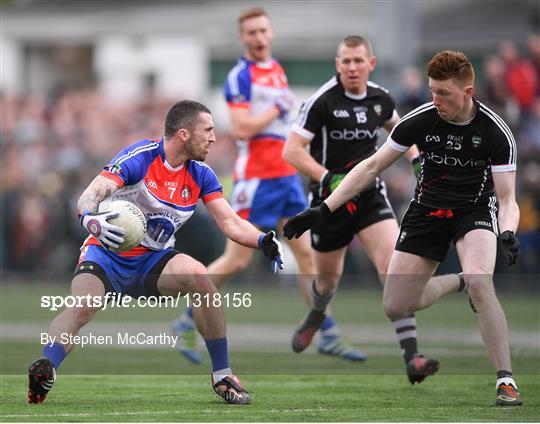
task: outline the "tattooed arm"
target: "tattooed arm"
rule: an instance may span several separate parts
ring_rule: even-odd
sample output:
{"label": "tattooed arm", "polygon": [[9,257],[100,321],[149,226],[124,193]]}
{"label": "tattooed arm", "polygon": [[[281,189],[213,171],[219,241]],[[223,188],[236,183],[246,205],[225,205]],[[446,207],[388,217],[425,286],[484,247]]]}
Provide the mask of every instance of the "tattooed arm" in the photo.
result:
{"label": "tattooed arm", "polygon": [[77,206],[79,214],[81,215],[85,212],[97,212],[99,204],[104,200],[109,197],[119,189],[119,185],[114,181],[99,174],[89,185],[78,200]]}

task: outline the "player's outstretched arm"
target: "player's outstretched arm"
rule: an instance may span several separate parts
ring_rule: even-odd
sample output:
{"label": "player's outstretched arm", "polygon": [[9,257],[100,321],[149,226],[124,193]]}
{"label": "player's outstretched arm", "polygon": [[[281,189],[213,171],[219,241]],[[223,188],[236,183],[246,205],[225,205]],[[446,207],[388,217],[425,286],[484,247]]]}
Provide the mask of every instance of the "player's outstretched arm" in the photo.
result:
{"label": "player's outstretched arm", "polygon": [[352,198],[358,193],[363,190],[384,170],[404,154],[393,149],[384,143],[379,150],[373,155],[356,165],[346,176],[339,185],[325,201],[331,212],[335,210]]}
{"label": "player's outstretched arm", "polygon": [[306,231],[324,221],[330,214],[365,188],[385,169],[400,157],[403,153],[388,147],[385,143],[375,154],[356,165],[347,175],[327,199],[318,206],[307,209],[290,219],[284,226],[284,236],[290,239],[298,238]]}
{"label": "player's outstretched arm", "polygon": [[498,220],[500,232],[499,239],[508,259],[509,265],[515,264],[520,252],[520,245],[515,233],[518,227],[520,214],[519,207],[516,201],[515,194],[515,190],[516,172],[493,172],[492,175],[495,189],[499,203],[499,209]]}
{"label": "player's outstretched arm", "polygon": [[283,263],[282,259],[283,255],[281,245],[277,239],[274,231],[270,231],[266,234],[262,233],[248,221],[241,218],[234,212],[227,201],[223,198],[217,198],[206,203],[207,209],[221,230],[227,237],[236,242],[245,246],[261,250],[271,261],[272,272],[276,272],[278,268],[283,269]]}

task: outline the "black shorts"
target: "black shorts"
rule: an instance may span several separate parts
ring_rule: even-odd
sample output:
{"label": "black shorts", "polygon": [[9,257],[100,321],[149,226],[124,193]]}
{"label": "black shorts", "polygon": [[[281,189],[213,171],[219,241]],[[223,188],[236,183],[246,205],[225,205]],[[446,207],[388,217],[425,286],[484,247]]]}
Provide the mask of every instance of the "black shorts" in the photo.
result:
{"label": "black shorts", "polygon": [[448,251],[451,242],[455,243],[470,231],[477,229],[484,229],[498,234],[497,211],[496,199],[493,197],[488,205],[478,205],[473,208],[448,210],[431,208],[412,201],[401,223],[400,234],[396,243],[395,249],[438,261],[443,261]]}
{"label": "black shorts", "polygon": [[[352,241],[355,234],[373,224],[388,219],[395,219],[395,215],[391,206],[386,196],[386,190],[384,182],[380,182],[377,187],[374,187],[362,192],[356,197],[339,208],[322,224],[311,229],[311,245],[316,251],[323,252],[327,252],[336,250],[346,246]],[[312,206],[320,204],[321,200],[315,195],[313,195]]]}

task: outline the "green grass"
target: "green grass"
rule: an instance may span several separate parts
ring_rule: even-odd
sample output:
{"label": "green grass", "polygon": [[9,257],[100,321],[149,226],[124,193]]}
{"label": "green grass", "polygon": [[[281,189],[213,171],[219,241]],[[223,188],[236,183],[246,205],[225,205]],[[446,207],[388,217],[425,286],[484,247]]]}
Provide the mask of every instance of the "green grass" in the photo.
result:
{"label": "green grass", "polygon": [[[417,313],[421,349],[427,353],[440,351],[435,355],[441,362],[441,372],[419,385],[409,386],[396,342],[371,339],[365,328],[389,327],[381,306],[381,292],[374,290],[341,290],[333,302],[334,313],[340,323],[356,333],[371,358],[365,363],[353,363],[308,352],[301,355],[288,352],[289,339],[282,341],[283,350],[268,353],[263,345],[258,351],[233,350],[230,355],[231,365],[253,397],[253,404],[248,406],[228,406],[212,392],[209,382],[209,360],[205,353],[203,366],[189,365],[174,349],[126,348],[92,346],[77,349],[61,366],[57,381],[46,402],[41,405],[26,405],[27,378],[25,372],[30,362],[40,355],[39,339],[2,335],[0,349],[1,381],[0,422],[109,422],[188,421],[209,422],[360,421],[531,422],[540,421],[540,350],[535,346],[520,345],[512,348],[513,366],[525,404],[522,408],[495,408],[494,372],[482,346],[474,343],[433,340],[422,335],[450,331],[478,331],[476,316],[469,310],[466,294],[447,296],[430,309]],[[293,327],[307,311],[295,288],[270,287],[256,290],[230,285],[229,291],[252,292],[252,307],[226,310],[227,321],[234,324],[272,324]],[[67,286],[4,285],[2,289],[1,310],[2,324],[41,327],[45,331],[49,322],[57,313],[39,307],[40,295],[68,295]],[[152,324],[165,331],[180,310],[173,308],[130,308],[103,311],[95,320],[105,326]],[[508,317],[511,331],[518,330],[537,337],[540,326],[539,296],[503,293],[500,297]]]}
{"label": "green grass", "polygon": [[45,403],[41,405],[25,405],[26,378],[22,376],[3,376],[2,381],[2,420],[22,422],[44,422],[51,421],[80,422],[172,421],[269,422],[399,421],[480,422],[533,422],[539,420],[540,386],[537,376],[520,376],[520,386],[526,404],[519,408],[498,408],[494,406],[493,383],[489,377],[453,376],[438,376],[412,388],[402,376],[328,376],[243,376],[243,382],[253,396],[253,403],[248,406],[233,406],[224,404],[211,390],[207,376],[95,376],[66,376],[59,378]]}
{"label": "green grass", "polygon": [[[306,312],[306,306],[295,287],[278,288],[275,285],[267,288],[240,287],[232,285],[226,286],[224,292],[251,293],[252,305],[248,308],[236,308],[230,307],[226,309],[227,320],[231,322],[269,323],[279,324],[298,322]],[[58,313],[40,307],[40,296],[45,295],[58,295],[65,296],[69,294],[68,286],[50,285],[31,285],[5,285],[1,288],[2,298],[1,303],[2,307],[1,314],[3,321],[51,321]],[[382,307],[382,290],[368,290],[346,289],[338,292],[332,303],[334,314],[340,322],[361,323],[377,323],[386,322]],[[448,326],[450,322],[455,327],[477,327],[476,317],[469,309],[466,294],[461,293],[448,296],[438,301],[436,305],[418,313],[420,325],[435,326]],[[507,315],[511,327],[520,328],[540,325],[540,298],[534,295],[503,293],[499,297]],[[159,308],[110,308],[98,314],[96,321],[140,321],[143,315],[145,322],[173,320],[185,306],[185,302],[182,298],[178,308],[169,307]]]}
{"label": "green grass", "polygon": [[[239,374],[263,375],[267,374],[282,375],[359,375],[402,375],[405,369],[396,342],[395,354],[371,354],[369,360],[364,363],[355,363],[322,355],[306,353],[301,355],[287,352],[230,352],[230,360],[234,371]],[[175,349],[165,349],[161,350],[86,346],[76,349],[62,365],[61,375],[86,374],[133,374],[146,375],[150,374],[173,375],[208,375],[210,362],[206,352],[203,356],[203,364],[199,366],[192,365],[182,358]],[[1,370],[4,375],[24,373],[29,365],[42,352],[39,343],[25,342],[4,342],[2,348]],[[435,356],[442,363],[440,374],[453,375],[493,375],[493,368],[481,350],[470,356],[454,356],[450,350],[448,354]],[[513,368],[516,375],[529,374],[536,374],[540,376],[540,366],[538,354],[534,352],[526,353],[521,352],[513,356]],[[371,345],[363,346],[370,354]]]}

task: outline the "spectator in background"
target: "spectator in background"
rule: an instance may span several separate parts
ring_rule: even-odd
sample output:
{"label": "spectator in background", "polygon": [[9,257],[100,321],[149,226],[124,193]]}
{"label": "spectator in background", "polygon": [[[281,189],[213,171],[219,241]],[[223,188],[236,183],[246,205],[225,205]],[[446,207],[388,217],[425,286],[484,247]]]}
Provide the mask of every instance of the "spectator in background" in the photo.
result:
{"label": "spectator in background", "polygon": [[531,33],[528,38],[528,43],[529,59],[531,63],[535,70],[537,82],[536,96],[540,96],[540,34],[536,33]]}
{"label": "spectator in background", "polygon": [[499,52],[500,56],[504,62],[505,66],[505,81],[509,92],[519,107],[520,111],[520,124],[526,120],[531,110],[538,87],[537,75],[535,69],[530,60],[520,58],[519,53],[514,43],[510,41],[505,41],[500,44]]}
{"label": "spectator in background", "polygon": [[479,98],[487,104],[498,114],[508,121],[513,128],[519,120],[519,111],[516,104],[510,96],[508,90],[505,79],[505,65],[502,59],[497,55],[490,55],[485,58],[483,65],[484,80],[479,93]]}
{"label": "spectator in background", "polygon": [[408,66],[401,72],[401,91],[397,98],[397,106],[400,116],[403,116],[419,106],[429,101],[430,100],[424,84],[424,78],[420,70],[414,66]]}

